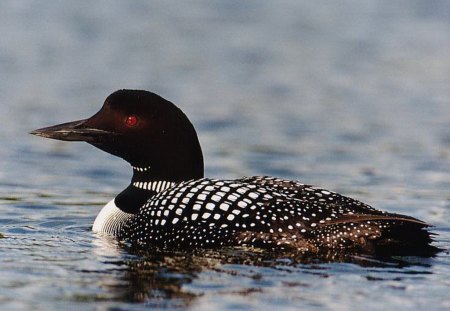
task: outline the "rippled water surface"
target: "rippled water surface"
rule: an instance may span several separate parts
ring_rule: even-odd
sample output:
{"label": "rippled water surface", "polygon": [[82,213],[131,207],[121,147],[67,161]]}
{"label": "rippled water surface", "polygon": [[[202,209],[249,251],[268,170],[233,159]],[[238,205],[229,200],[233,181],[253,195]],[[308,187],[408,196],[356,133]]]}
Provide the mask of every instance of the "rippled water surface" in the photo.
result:
{"label": "rippled water surface", "polygon": [[107,95],[120,87],[149,89],[177,103],[195,123],[205,156],[207,177],[235,178],[245,175],[273,175],[319,185],[360,199],[381,209],[408,214],[433,224],[438,247],[450,249],[450,4],[446,1],[349,1],[337,2],[303,1],[158,1],[14,1],[0,1],[0,160],[0,310],[136,310],[147,309],[240,310],[450,310],[450,256],[447,250],[432,258],[395,258],[386,262],[368,258],[343,258],[333,261],[228,248],[215,252],[133,254],[112,240],[92,234],[90,227],[100,208],[127,185],[132,172],[126,163],[85,144],[45,140],[27,134],[31,129],[90,116],[98,110]]}

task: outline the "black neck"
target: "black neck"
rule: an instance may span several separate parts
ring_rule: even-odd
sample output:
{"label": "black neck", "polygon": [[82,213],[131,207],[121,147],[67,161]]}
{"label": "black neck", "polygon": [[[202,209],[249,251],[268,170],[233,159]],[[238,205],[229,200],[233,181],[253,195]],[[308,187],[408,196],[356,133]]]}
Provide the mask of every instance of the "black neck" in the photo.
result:
{"label": "black neck", "polygon": [[190,142],[186,138],[186,141],[175,144],[169,144],[164,146],[160,146],[158,150],[145,150],[144,162],[140,159],[129,161],[133,167],[133,177],[132,181],[146,181],[161,180],[175,182],[179,182],[202,178],[204,174],[203,156],[200,147],[198,143]]}
{"label": "black neck", "polygon": [[127,188],[123,190],[120,194],[115,197],[115,205],[119,208],[124,212],[132,214],[136,214],[139,210],[147,201],[151,197],[156,194],[150,191],[138,188],[130,184]]}
{"label": "black neck", "polygon": [[157,177],[161,174],[155,174],[153,169],[149,166],[133,166],[133,174],[131,182],[129,186],[116,196],[115,201],[116,206],[126,213],[136,214],[143,205],[152,197],[158,193],[172,186],[177,183],[182,181],[182,180],[170,178],[165,178]]}
{"label": "black neck", "polygon": [[[115,198],[116,206],[125,212],[135,214],[152,197],[159,192],[177,183],[194,179],[198,179],[204,177],[204,168],[202,151],[195,130],[187,119],[187,123],[184,128],[168,137],[164,137],[164,140],[150,147],[144,143],[138,151],[132,154],[125,152],[119,155],[129,162],[133,168],[133,173],[131,184]],[[132,149],[131,147],[122,149],[124,150]],[[137,146],[134,142],[133,146]]]}

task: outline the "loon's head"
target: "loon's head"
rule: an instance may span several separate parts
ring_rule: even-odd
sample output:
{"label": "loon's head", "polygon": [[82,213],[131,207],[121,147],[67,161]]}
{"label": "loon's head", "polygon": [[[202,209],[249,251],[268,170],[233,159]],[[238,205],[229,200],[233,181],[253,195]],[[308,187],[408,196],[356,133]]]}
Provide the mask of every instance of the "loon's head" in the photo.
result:
{"label": "loon's head", "polygon": [[84,141],[102,150],[125,159],[134,167],[148,169],[153,179],[177,182],[203,177],[203,158],[201,148],[194,127],[184,113],[172,103],[153,93],[141,90],[119,90],[107,97],[101,110],[88,119],[70,122],[35,130],[31,134],[49,138],[67,141]]}

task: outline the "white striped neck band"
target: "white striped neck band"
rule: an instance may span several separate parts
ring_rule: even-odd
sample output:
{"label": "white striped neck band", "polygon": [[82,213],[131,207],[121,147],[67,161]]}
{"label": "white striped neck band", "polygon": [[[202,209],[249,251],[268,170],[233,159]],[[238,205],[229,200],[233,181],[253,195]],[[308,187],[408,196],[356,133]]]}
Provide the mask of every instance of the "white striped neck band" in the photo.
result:
{"label": "white striped neck band", "polygon": [[135,187],[141,189],[153,191],[158,193],[167,189],[175,185],[176,184],[175,182],[163,181],[152,181],[148,182],[136,181],[131,184]]}

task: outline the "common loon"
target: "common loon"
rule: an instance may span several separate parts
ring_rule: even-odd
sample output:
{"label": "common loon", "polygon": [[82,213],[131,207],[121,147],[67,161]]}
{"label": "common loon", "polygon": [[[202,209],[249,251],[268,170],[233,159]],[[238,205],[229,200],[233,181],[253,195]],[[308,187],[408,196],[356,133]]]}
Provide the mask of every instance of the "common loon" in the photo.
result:
{"label": "common loon", "polygon": [[211,248],[226,246],[246,246],[273,250],[282,249],[315,253],[330,252],[382,253],[392,255],[427,255],[434,250],[427,223],[412,217],[377,210],[359,201],[331,191],[294,181],[271,177],[249,177],[233,180],[223,180],[204,178],[203,156],[195,129],[185,114],[172,103],[153,93],[141,90],[119,90],[108,96],[99,112],[87,119],[34,130],[31,134],[66,141],[84,141],[104,151],[122,158],[131,164],[133,173],[130,185],[106,205],[99,213],[93,225],[93,231],[113,235],[133,246],[146,249],[153,247],[175,249]]}

